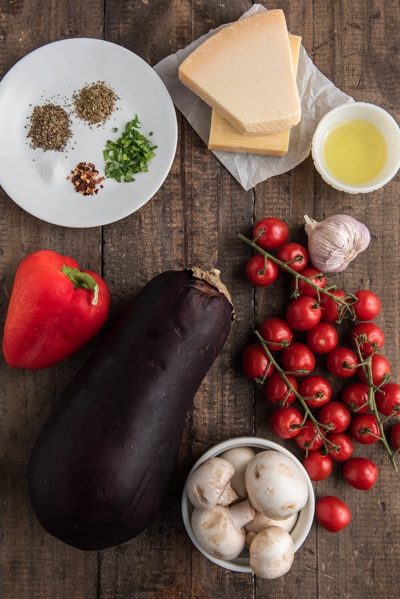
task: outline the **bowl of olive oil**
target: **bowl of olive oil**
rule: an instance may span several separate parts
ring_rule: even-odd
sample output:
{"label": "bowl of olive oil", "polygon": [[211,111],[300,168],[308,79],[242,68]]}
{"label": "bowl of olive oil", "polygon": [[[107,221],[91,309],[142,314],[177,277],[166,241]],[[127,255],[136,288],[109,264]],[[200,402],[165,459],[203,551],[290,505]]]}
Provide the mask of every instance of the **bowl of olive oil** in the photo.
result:
{"label": "bowl of olive oil", "polygon": [[334,188],[338,190],[354,194],[371,192],[382,187],[392,179],[400,168],[400,128],[392,116],[382,108],[367,102],[351,102],[332,109],[322,118],[317,127],[312,140],[312,155],[316,169],[324,180]]}

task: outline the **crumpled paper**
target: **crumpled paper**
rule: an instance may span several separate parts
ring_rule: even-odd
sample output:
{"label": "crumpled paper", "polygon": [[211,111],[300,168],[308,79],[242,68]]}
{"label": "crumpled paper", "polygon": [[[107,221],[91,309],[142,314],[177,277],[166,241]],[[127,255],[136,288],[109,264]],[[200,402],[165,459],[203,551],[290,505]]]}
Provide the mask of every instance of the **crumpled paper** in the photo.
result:
{"label": "crumpled paper", "polygon": [[[213,151],[215,155],[246,191],[269,178],[289,171],[305,160],[310,153],[313,134],[321,118],[334,107],[354,100],[335,86],[332,82],[319,71],[301,44],[297,77],[297,83],[302,109],[302,118],[300,123],[292,129],[288,153],[283,157]],[[181,62],[200,44],[225,25],[210,31],[186,47],[160,61],[154,68],[166,86],[175,105],[188,121],[207,146],[211,119],[211,108],[183,84],[178,80],[178,68]],[[252,15],[267,9],[263,5],[255,4],[241,18]]]}

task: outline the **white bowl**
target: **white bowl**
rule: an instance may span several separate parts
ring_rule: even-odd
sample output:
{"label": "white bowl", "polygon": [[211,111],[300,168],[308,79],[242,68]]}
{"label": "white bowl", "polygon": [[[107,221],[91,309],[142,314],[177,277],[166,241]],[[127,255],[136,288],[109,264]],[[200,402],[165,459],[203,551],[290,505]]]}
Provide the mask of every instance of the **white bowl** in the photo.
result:
{"label": "white bowl", "polygon": [[[311,151],[315,166],[322,178],[335,189],[353,194],[371,192],[384,186],[394,177],[400,167],[400,129],[393,117],[385,110],[373,104],[364,102],[351,102],[332,109],[322,118],[315,131],[313,138]],[[375,126],[381,133],[386,143],[387,154],[385,164],[378,174],[365,183],[355,184],[347,184],[335,177],[329,170],[323,156],[323,146],[327,134],[335,126],[344,121],[355,119],[368,122]]]}
{"label": "white bowl", "polygon": [[[290,532],[294,543],[294,553],[298,550],[304,542],[308,535],[314,519],[315,499],[314,492],[311,481],[306,471],[298,459],[288,450],[276,443],[262,438],[254,437],[238,437],[220,443],[212,447],[202,455],[192,468],[188,476],[199,466],[208,459],[216,456],[230,449],[243,446],[253,448],[255,452],[267,450],[276,450],[291,458],[303,474],[308,488],[308,499],[306,504],[299,513],[295,524],[293,528]],[[245,573],[253,573],[249,563],[249,555],[247,551],[243,551],[237,558],[229,561],[216,558],[207,552],[198,542],[193,532],[191,524],[191,516],[193,511],[193,507],[188,499],[186,489],[186,483],[183,491],[181,508],[184,525],[188,535],[195,546],[205,557],[214,563],[228,570]]]}

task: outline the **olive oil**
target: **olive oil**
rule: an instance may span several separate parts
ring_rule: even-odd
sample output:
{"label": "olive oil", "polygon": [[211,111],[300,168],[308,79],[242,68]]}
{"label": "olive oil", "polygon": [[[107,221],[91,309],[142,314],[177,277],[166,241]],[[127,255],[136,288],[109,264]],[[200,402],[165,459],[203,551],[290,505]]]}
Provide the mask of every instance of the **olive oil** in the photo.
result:
{"label": "olive oil", "polygon": [[338,180],[345,184],[354,185],[366,183],[374,178],[383,169],[387,155],[387,150],[385,141],[379,130],[372,124],[364,120],[351,119],[342,122],[334,126],[325,137],[323,145],[323,157],[327,170]]}

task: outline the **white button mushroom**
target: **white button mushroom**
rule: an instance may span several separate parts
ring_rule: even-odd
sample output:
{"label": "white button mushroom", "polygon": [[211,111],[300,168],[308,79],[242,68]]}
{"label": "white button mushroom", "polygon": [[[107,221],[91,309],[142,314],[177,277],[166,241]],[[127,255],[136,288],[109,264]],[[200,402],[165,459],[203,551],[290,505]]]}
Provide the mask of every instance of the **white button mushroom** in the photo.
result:
{"label": "white button mushroom", "polygon": [[273,526],[262,530],[255,536],[251,542],[249,551],[250,557],[250,566],[255,574],[261,578],[274,579],[284,575],[290,570],[294,559],[294,547],[291,535],[280,527]]}
{"label": "white button mushroom", "polygon": [[289,532],[293,529],[295,523],[296,523],[298,515],[297,513],[293,514],[285,519],[279,520],[275,520],[270,518],[261,512],[256,512],[254,519],[245,526],[246,530],[248,533],[252,532],[257,533],[266,528],[272,526],[278,526]]}
{"label": "white button mushroom", "polygon": [[228,508],[220,505],[207,509],[194,509],[191,519],[193,533],[203,549],[216,558],[225,560],[229,560],[233,559],[239,555],[245,547],[245,541],[246,537],[244,527],[254,516],[254,511],[247,500]]}
{"label": "white button mushroom", "polygon": [[192,505],[196,508],[208,509],[218,504],[224,505],[228,505],[238,498],[237,494],[232,489],[230,483],[235,471],[233,465],[228,461],[218,457],[213,457],[204,462],[190,474],[187,480],[186,487],[188,497]]}
{"label": "white button mushroom", "polygon": [[308,489],[305,478],[298,466],[286,455],[274,450],[266,450],[257,453],[247,466],[245,474],[245,480],[249,499],[255,510],[263,513],[272,519],[279,520],[286,519],[291,515],[300,511],[306,503],[308,498]]}
{"label": "white button mushroom", "polygon": [[231,486],[238,496],[239,498],[244,499],[247,497],[247,491],[244,476],[247,465],[254,456],[255,452],[251,447],[239,446],[225,451],[219,456],[222,458],[227,460],[233,465],[235,472],[231,481]]}

